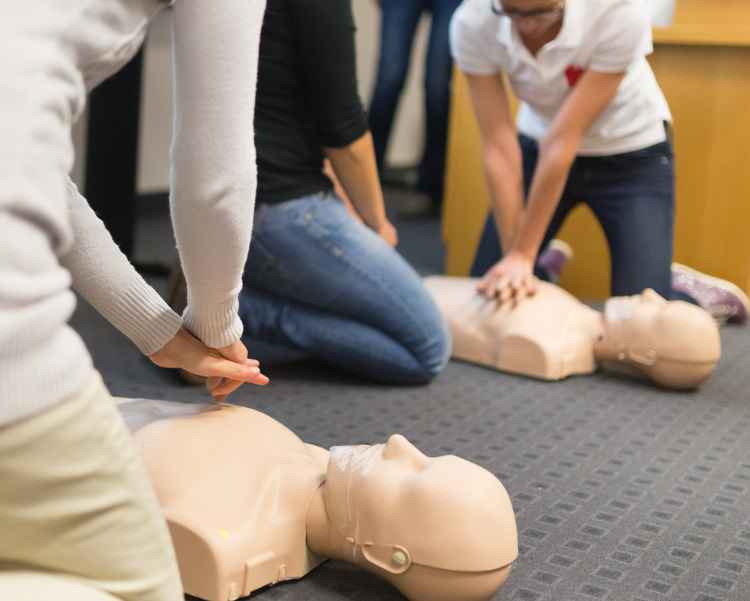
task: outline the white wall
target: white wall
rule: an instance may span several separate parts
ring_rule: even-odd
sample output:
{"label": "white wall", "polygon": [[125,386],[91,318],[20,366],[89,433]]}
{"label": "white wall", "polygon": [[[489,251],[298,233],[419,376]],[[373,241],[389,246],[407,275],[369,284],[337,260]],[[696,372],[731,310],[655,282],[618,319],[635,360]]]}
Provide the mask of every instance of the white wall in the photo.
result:
{"label": "white wall", "polygon": [[144,74],[139,141],[138,174],[138,192],[164,191],[168,189],[169,170],[168,166],[172,124],[171,95],[171,11],[164,11],[150,28],[145,55]]}
{"label": "white wall", "polygon": [[[141,111],[140,145],[138,171],[138,188],[140,192],[161,191],[168,187],[168,155],[171,132],[170,15],[166,11],[152,26],[149,36],[145,62],[143,103]],[[425,17],[420,25],[415,43],[412,67],[400,108],[390,146],[388,160],[395,164],[410,164],[418,161],[422,149],[423,129],[422,105],[423,101],[422,89],[424,56],[429,18]],[[362,97],[367,105],[374,84],[379,40],[379,12],[373,0],[353,0],[355,20],[358,28],[357,39],[359,85]]]}

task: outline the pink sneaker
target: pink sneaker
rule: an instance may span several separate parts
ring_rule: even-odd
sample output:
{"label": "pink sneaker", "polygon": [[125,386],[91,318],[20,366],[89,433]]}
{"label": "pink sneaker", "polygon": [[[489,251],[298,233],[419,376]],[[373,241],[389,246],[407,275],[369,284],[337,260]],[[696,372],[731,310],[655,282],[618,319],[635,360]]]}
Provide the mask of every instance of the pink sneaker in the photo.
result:
{"label": "pink sneaker", "polygon": [[553,283],[559,283],[562,271],[567,262],[573,258],[573,249],[565,242],[558,239],[553,239],[539,256],[537,260],[537,266],[542,268],[548,275]]}
{"label": "pink sneaker", "polygon": [[686,266],[678,263],[672,263],[672,288],[677,291],[688,295],[697,301],[700,306],[711,314],[717,322],[742,324],[746,322],[750,311],[750,299],[739,287],[729,281],[708,275]]}

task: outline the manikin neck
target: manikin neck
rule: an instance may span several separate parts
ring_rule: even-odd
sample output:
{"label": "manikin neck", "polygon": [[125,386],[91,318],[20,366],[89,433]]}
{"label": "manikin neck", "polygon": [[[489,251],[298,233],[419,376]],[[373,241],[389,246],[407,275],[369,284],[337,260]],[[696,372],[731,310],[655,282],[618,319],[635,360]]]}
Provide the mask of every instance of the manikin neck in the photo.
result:
{"label": "manikin neck", "polygon": [[314,493],[307,516],[307,544],[311,551],[318,555],[328,558],[340,560],[355,564],[354,545],[345,539],[332,524],[327,511],[325,499],[326,483],[324,482]]}
{"label": "manikin neck", "polygon": [[597,361],[616,361],[623,362],[627,360],[630,347],[633,341],[632,308],[632,299],[627,297],[610,300],[601,320],[601,333],[596,339],[594,346],[594,354]]}

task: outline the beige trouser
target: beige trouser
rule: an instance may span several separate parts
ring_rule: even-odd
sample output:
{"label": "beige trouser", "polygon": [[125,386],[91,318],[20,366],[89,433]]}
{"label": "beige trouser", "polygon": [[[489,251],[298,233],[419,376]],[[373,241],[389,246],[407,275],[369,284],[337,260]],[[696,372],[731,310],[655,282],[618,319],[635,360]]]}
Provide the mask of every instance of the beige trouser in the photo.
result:
{"label": "beige trouser", "polygon": [[8,571],[0,571],[0,600],[5,601],[118,601],[115,597],[66,577],[36,572]]}
{"label": "beige trouser", "polygon": [[[38,415],[0,428],[0,600],[8,601],[53,599],[57,601],[118,598],[127,601],[183,601],[182,591],[172,545],[154,493],[124,423],[100,377],[97,373],[82,393]],[[44,595],[28,596],[35,586],[40,591],[57,589],[64,594],[51,597]]]}

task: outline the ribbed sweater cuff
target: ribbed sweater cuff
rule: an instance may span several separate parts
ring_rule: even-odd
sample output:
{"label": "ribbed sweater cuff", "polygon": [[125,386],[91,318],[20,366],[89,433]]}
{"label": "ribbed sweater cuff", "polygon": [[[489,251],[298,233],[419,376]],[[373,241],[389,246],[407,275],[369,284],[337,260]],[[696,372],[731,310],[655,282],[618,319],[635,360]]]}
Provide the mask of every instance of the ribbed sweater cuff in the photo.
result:
{"label": "ribbed sweater cuff", "polygon": [[237,296],[226,302],[215,306],[211,309],[198,308],[193,305],[189,304],[183,315],[183,322],[186,328],[205,344],[212,348],[219,348],[227,346],[235,342],[241,338],[243,331],[243,325],[238,314],[239,304]]}
{"label": "ribbed sweater cuff", "polygon": [[182,320],[150,286],[141,280],[131,286],[106,313],[115,326],[133,342],[143,354],[148,355],[155,353],[165,346],[177,333],[182,326]]}

